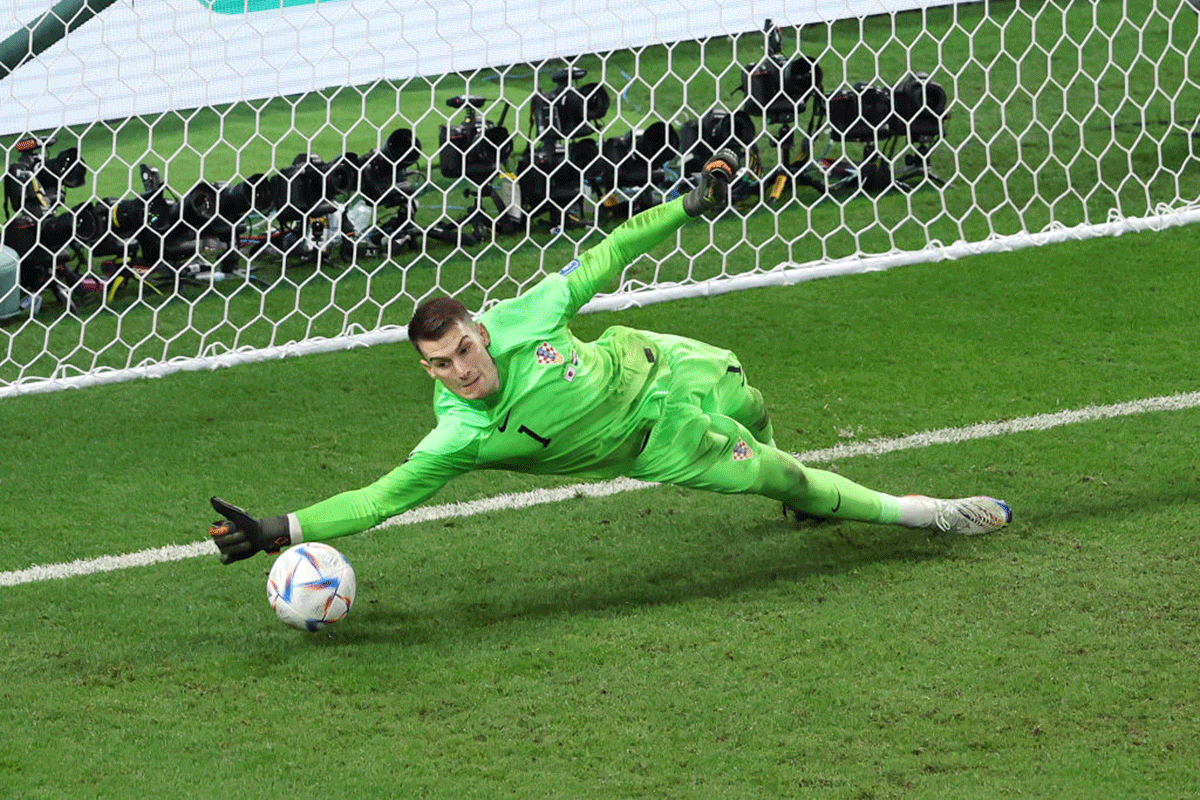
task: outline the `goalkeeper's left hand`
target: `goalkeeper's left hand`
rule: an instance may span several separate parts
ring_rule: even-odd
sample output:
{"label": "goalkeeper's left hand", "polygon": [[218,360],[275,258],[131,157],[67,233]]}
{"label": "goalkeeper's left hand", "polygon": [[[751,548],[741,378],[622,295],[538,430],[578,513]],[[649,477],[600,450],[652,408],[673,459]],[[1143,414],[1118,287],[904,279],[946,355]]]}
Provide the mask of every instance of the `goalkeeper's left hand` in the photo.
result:
{"label": "goalkeeper's left hand", "polygon": [[214,509],[225,518],[210,525],[209,533],[220,552],[221,564],[229,564],[249,557],[260,551],[274,553],[291,544],[288,521],[286,515],[263,519],[255,519],[242,509],[226,502],[217,497],[211,497],[210,502]]}
{"label": "goalkeeper's left hand", "polygon": [[729,186],[740,167],[740,161],[735,151],[730,148],[724,148],[712,156],[705,164],[701,171],[698,184],[683,198],[683,207],[686,213],[693,218],[707,213],[723,210],[729,202]]}

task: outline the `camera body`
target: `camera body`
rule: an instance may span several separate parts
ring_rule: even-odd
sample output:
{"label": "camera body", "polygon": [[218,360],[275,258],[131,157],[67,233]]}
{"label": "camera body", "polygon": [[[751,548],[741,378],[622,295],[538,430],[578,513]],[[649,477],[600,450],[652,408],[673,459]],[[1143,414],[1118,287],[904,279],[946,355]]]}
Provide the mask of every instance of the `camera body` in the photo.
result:
{"label": "camera body", "polygon": [[274,201],[274,209],[280,222],[288,223],[326,214],[333,210],[333,201],[335,193],[326,179],[332,166],[316,154],[299,153],[295,157],[291,165],[281,170],[269,178],[270,194]]}
{"label": "camera body", "polygon": [[882,141],[902,136],[915,143],[927,143],[941,136],[946,118],[947,95],[944,89],[924,72],[912,72],[890,89],[863,82],[856,83],[835,93],[828,101],[828,117],[835,139],[865,143]]}
{"label": "camera body", "polygon": [[98,239],[100,227],[99,218],[90,204],[81,204],[75,208],[56,215],[49,213],[37,219],[26,214],[13,217],[5,223],[2,244],[17,253],[20,265],[20,284],[27,292],[35,294],[44,288],[60,261],[69,260],[68,249],[77,244]]}
{"label": "camera body", "polygon": [[651,124],[644,130],[631,131],[620,136],[605,139],[601,146],[602,157],[594,176],[598,185],[608,190],[615,188],[645,188],[655,186],[665,186],[668,182],[665,165],[678,156],[680,151],[680,136],[673,126],[662,120]]}
{"label": "camera body", "polygon": [[742,157],[752,145],[757,135],[756,127],[749,113],[745,109],[732,112],[722,109],[711,109],[698,118],[687,119],[680,127],[680,150],[683,159],[682,172],[686,175],[699,172],[707,161],[718,151],[726,147],[731,147]]}
{"label": "camera body", "polygon": [[911,142],[918,143],[930,142],[943,136],[945,120],[949,118],[947,111],[948,99],[946,91],[925,72],[917,71],[907,75],[892,89],[893,107],[893,127],[898,135],[906,136]]}
{"label": "camera body", "polygon": [[9,164],[4,176],[4,191],[6,205],[14,212],[40,217],[51,212],[65,200],[64,188],[78,188],[85,183],[88,168],[80,156],[77,147],[65,148],[49,159],[44,156],[43,151],[54,144],[55,138],[42,139],[33,135],[17,142],[13,149],[18,153],[16,160]]}
{"label": "camera body", "polygon": [[582,215],[582,198],[589,188],[595,186],[602,172],[600,145],[595,137],[599,133],[596,125],[609,111],[610,97],[606,88],[596,82],[576,87],[576,82],[587,76],[587,70],[580,67],[565,67],[553,72],[554,91],[532,95],[530,108],[531,144],[518,161],[518,184],[522,202],[531,217],[547,212],[557,225],[566,224],[572,209]]}
{"label": "camera body", "polygon": [[828,100],[828,117],[834,140],[869,143],[883,141],[893,137],[892,123],[892,101],[890,92],[884,88],[864,82],[858,82],[833,94]]}
{"label": "camera body", "polygon": [[353,153],[347,153],[337,161],[329,174],[331,196],[351,195],[359,193],[376,206],[395,207],[406,220],[410,217],[415,207],[415,188],[412,181],[412,167],[419,161],[421,154],[421,142],[410,128],[396,128],[380,147],[359,156]]}
{"label": "camera body", "polygon": [[744,65],[741,88],[746,97],[742,110],[753,116],[762,116],[770,123],[789,123],[798,118],[811,98],[819,101],[823,94],[823,72],[815,59],[798,52],[789,59],[782,54],[782,39],[779,29],[768,18],[763,26],[766,41],[764,58],[758,62]]}
{"label": "camera body", "polygon": [[467,110],[463,121],[455,125],[439,126],[439,167],[442,175],[452,180],[466,178],[476,184],[482,184],[488,181],[504,168],[513,151],[512,137],[503,122],[509,108],[505,106],[499,123],[494,123],[477,113],[483,107],[485,99],[479,96],[469,95],[450,98],[446,104],[452,108]]}
{"label": "camera body", "polygon": [[579,205],[599,167],[600,151],[596,139],[583,139],[574,141],[548,140],[522,154],[518,166],[518,184],[522,201],[531,217],[546,213],[561,223],[569,210]]}
{"label": "camera body", "polygon": [[264,173],[256,173],[241,181],[216,185],[215,207],[213,217],[201,235],[228,241],[238,231],[243,229],[250,214],[255,213],[266,216],[275,205],[271,184]]}
{"label": "camera body", "polygon": [[19,284],[28,293],[34,296],[47,286],[59,263],[68,259],[67,251],[79,241],[96,237],[99,222],[90,204],[83,204],[59,214],[54,213],[65,201],[65,188],[78,188],[86,182],[87,168],[76,147],[65,148],[53,157],[47,159],[42,152],[54,144],[55,139],[30,136],[17,142],[14,148],[18,155],[8,166],[4,175],[5,204],[12,216],[4,223],[2,243],[16,253],[19,261]]}
{"label": "camera body", "polygon": [[170,197],[158,169],[142,164],[140,170],[144,192],[126,199],[104,198],[89,207],[95,221],[94,235],[89,236],[77,230],[77,237],[91,248],[93,255],[110,255],[128,259],[136,257],[144,264],[151,265],[161,262],[178,263],[197,255],[201,232],[212,223],[219,206],[219,187],[201,180],[181,197]]}
{"label": "camera body", "polygon": [[575,83],[587,76],[587,70],[580,67],[567,67],[554,71],[552,78],[556,88],[548,93],[537,93],[532,96],[530,108],[531,125],[539,141],[547,139],[574,139],[596,134],[596,129],[592,126],[607,114],[611,103],[609,92],[603,85],[595,82],[579,86]]}

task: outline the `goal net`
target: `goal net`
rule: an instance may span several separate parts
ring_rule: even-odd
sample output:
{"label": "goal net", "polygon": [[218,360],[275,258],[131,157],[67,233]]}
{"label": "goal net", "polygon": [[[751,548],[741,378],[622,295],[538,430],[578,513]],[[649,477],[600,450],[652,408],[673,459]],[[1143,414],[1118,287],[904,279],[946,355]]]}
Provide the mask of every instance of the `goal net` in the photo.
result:
{"label": "goal net", "polygon": [[636,212],[687,192],[709,153],[730,145],[744,158],[729,212],[691,227],[633,266],[589,308],[610,308],[1196,221],[1200,182],[1193,133],[1200,110],[1200,85],[1191,68],[1198,17],[1185,0],[944,0],[816,0],[804,3],[479,0],[420,4],[386,0],[58,0],[16,0],[0,21],[0,149],[4,154],[5,225],[0,253],[0,396],[400,340],[415,304],[437,294],[452,294],[476,310],[518,293]]}

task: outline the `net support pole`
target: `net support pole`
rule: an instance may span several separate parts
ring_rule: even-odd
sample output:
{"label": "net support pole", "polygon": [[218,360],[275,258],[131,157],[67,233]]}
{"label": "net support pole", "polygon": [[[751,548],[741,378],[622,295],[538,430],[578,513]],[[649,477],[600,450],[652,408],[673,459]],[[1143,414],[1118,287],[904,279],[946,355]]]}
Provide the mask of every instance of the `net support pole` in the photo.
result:
{"label": "net support pole", "polygon": [[0,42],[0,80],[4,79],[17,69],[113,4],[117,0],[60,0],[36,20],[18,29]]}

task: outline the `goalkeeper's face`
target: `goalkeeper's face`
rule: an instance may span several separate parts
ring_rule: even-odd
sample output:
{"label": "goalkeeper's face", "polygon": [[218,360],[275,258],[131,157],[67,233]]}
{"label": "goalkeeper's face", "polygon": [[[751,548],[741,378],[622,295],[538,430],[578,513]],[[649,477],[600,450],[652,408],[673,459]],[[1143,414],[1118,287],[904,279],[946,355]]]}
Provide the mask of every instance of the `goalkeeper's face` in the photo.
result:
{"label": "goalkeeper's face", "polygon": [[500,389],[498,369],[488,350],[490,336],[482,324],[459,321],[438,340],[418,340],[417,347],[424,357],[419,363],[430,376],[441,383],[455,395],[468,400],[480,400],[488,397]]}

